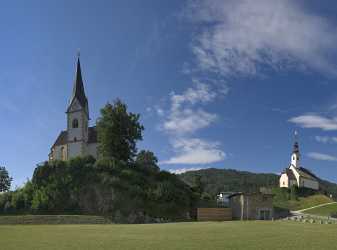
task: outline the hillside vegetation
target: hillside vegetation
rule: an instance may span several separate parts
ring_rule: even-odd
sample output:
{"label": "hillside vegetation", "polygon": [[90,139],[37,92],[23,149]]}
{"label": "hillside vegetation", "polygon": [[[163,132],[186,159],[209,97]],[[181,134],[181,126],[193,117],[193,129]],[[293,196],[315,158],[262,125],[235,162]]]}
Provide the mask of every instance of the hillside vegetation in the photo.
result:
{"label": "hillside vegetation", "polygon": [[188,219],[188,214],[193,206],[195,199],[198,199],[198,193],[194,192],[191,187],[179,179],[176,175],[160,170],[157,158],[152,151],[144,150],[138,151],[137,142],[141,140],[144,128],[140,121],[140,115],[128,111],[127,105],[118,99],[112,104],[106,104],[101,110],[101,115],[97,121],[98,153],[98,159],[88,156],[73,158],[67,161],[53,160],[38,165],[34,171],[31,181],[27,182],[23,187],[11,192],[0,193],[0,213],[7,214],[76,214],[103,215],[107,216],[117,223],[146,223]]}
{"label": "hillside vegetation", "polygon": [[221,169],[212,168],[208,169],[204,169],[196,171],[190,171],[179,175],[180,178],[187,183],[192,186],[196,184],[195,181],[200,176],[200,180],[204,187],[204,191],[213,197],[217,195],[218,193],[223,191],[226,192],[239,192],[257,191],[261,186],[268,187],[274,187],[278,185],[278,176],[274,174],[260,174],[243,171],[239,171],[231,169]]}
{"label": "hillside vegetation", "polygon": [[[192,171],[181,174],[179,176],[181,179],[190,185],[195,185],[195,181],[199,178],[203,185],[204,191],[214,197],[220,192],[238,192],[236,191],[245,192],[253,192],[259,190],[260,187],[278,187],[279,183],[279,176],[275,174],[257,173],[253,173],[245,171],[241,171],[230,169],[220,169],[210,168],[196,171]],[[332,194],[334,198],[337,198],[337,184],[329,182],[324,180],[320,180],[320,186],[321,188],[320,193],[325,194]]]}
{"label": "hillside vegetation", "polygon": [[298,210],[300,210],[308,208],[322,204],[333,202],[333,200],[326,196],[321,194],[315,194],[317,195],[313,195],[306,197],[299,197],[295,200],[290,199],[282,200],[278,200],[274,197],[274,204],[276,207],[285,208],[293,211]]}
{"label": "hillside vegetation", "polygon": [[311,209],[307,210],[304,211],[305,214],[309,214],[323,216],[331,216],[336,217],[337,215],[337,203],[332,203],[334,204],[330,204],[326,205]]}
{"label": "hillside vegetation", "polygon": [[34,225],[0,226],[0,235],[1,249],[10,250],[16,250],[20,249],[31,250],[77,250],[81,249],[92,250],[96,249],[103,250],[159,250],[197,250],[201,249],[206,250],[240,249],[251,250],[275,250],[294,249],[299,250],[336,249],[336,237],[337,225],[325,225],[305,223],[296,223],[281,221],[268,222],[264,221],[245,222],[235,221],[229,222],[212,223],[206,222],[155,224],[124,225]]}

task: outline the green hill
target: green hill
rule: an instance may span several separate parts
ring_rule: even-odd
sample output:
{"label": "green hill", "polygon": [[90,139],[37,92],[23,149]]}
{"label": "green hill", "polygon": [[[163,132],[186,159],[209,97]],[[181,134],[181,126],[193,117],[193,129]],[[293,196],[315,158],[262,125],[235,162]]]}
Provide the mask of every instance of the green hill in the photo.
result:
{"label": "green hill", "polygon": [[325,216],[336,216],[337,212],[337,203],[332,203],[334,204],[329,204],[318,207],[303,211],[303,213],[314,215]]}
{"label": "green hill", "polygon": [[[257,191],[261,186],[268,187],[278,187],[279,180],[279,176],[275,174],[267,173],[253,173],[245,171],[241,171],[230,169],[222,169],[210,168],[196,171],[192,171],[181,174],[179,176],[181,179],[190,185],[195,185],[196,177],[200,176],[200,180],[204,186],[204,191],[211,195],[213,197],[220,192],[232,192],[239,191],[243,192],[252,191]],[[320,180],[320,186],[321,188],[320,193],[327,194],[332,194],[335,199],[337,198],[337,184],[329,182],[324,180]]]}
{"label": "green hill", "polygon": [[274,205],[281,208],[285,208],[293,211],[298,210],[300,210],[308,208],[322,204],[333,202],[333,200],[326,196],[322,194],[315,194],[317,195],[313,195],[306,197],[300,197],[296,200],[278,200],[274,199]]}

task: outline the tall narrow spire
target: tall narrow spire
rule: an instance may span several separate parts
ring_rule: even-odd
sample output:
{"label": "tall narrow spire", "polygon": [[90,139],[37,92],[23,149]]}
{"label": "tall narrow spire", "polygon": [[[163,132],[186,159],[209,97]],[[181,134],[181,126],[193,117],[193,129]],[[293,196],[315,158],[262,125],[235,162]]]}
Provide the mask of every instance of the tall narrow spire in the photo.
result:
{"label": "tall narrow spire", "polygon": [[77,58],[77,62],[75,78],[74,82],[72,95],[70,101],[70,103],[68,108],[68,112],[74,100],[77,99],[82,108],[84,108],[88,114],[88,102],[87,98],[85,94],[81,70],[80,57],[78,52]]}
{"label": "tall narrow spire", "polygon": [[299,153],[299,148],[298,137],[298,133],[295,129],[294,136],[294,140],[293,153]]}

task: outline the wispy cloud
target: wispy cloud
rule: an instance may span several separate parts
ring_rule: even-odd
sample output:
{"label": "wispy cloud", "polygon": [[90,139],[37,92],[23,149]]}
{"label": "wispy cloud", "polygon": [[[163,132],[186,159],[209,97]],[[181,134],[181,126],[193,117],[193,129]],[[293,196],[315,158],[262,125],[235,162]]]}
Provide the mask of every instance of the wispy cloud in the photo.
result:
{"label": "wispy cloud", "polygon": [[336,53],[337,35],[335,26],[323,18],[306,9],[299,1],[283,0],[257,0],[253,1],[245,0],[199,0],[191,1],[187,12],[189,17],[200,26],[201,31],[196,36],[192,48],[201,69],[218,73],[224,76],[232,75],[239,76],[255,75],[262,72],[265,66],[278,70],[293,68],[301,70],[308,68],[324,73],[336,75],[336,68],[331,60],[330,53]]}
{"label": "wispy cloud", "polygon": [[326,154],[315,152],[310,152],[309,154],[308,152],[308,157],[309,157],[316,160],[325,161],[337,161],[337,157]]}
{"label": "wispy cloud", "polygon": [[306,128],[318,128],[327,131],[337,130],[337,118],[330,118],[317,115],[303,115],[295,117],[294,117],[290,119],[288,121],[296,124],[301,127]]}
{"label": "wispy cloud", "polygon": [[217,162],[225,159],[226,155],[220,148],[220,143],[193,137],[193,134],[201,129],[206,128],[216,121],[217,115],[206,111],[200,107],[200,104],[204,104],[212,101],[220,94],[213,90],[210,86],[196,81],[194,87],[188,89],[181,94],[172,93],[170,97],[170,107],[168,116],[163,122],[161,129],[170,135],[170,142],[173,148],[175,155],[167,160],[160,162],[162,164],[204,164]]}
{"label": "wispy cloud", "polygon": [[337,137],[323,136],[316,136],[314,137],[317,142],[323,143],[327,144],[325,143],[337,143]]}
{"label": "wispy cloud", "polygon": [[169,169],[169,172],[176,174],[180,174],[185,173],[191,171],[197,171],[202,169],[204,168],[181,168],[177,169]]}

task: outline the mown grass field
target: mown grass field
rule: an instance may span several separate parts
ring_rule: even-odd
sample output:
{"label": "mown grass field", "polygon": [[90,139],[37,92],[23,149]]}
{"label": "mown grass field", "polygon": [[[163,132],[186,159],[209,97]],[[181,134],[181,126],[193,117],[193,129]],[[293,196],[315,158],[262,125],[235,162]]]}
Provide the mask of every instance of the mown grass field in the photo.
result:
{"label": "mown grass field", "polygon": [[275,250],[280,249],[337,249],[336,237],[337,225],[325,225],[283,221],[267,222],[260,221],[254,222],[233,222],[202,222],[159,224],[133,225],[16,225],[0,225],[0,249],[9,250],[18,250],[22,249],[29,250],[84,250],[88,249],[97,250],[113,249],[118,250],[138,249],[157,250],[178,249],[189,250],[200,249],[204,250],[243,249]]}
{"label": "mown grass field", "polygon": [[309,214],[323,216],[329,216],[334,213],[335,215],[337,212],[337,205],[335,202],[334,204],[330,204],[323,206],[307,210],[303,213]]}

